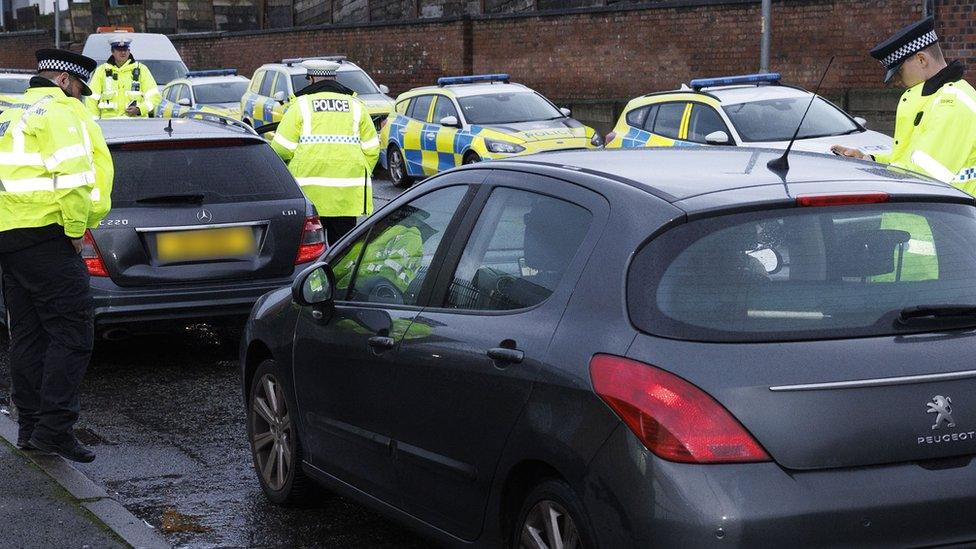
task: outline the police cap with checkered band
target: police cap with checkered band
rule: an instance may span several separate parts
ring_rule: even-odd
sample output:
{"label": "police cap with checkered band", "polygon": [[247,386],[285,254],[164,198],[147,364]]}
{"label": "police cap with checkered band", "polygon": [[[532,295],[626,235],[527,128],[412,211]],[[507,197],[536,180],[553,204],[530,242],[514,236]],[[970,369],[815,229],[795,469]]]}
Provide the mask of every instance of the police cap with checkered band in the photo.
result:
{"label": "police cap with checkered band", "polygon": [[83,85],[83,96],[91,95],[91,91],[87,84],[98,64],[94,59],[67,50],[51,49],[41,49],[36,51],[36,57],[38,64],[38,72],[47,71],[64,72],[79,79]]}
{"label": "police cap with checkered band", "polygon": [[870,51],[870,55],[882,63],[886,71],[884,82],[888,84],[897,73],[903,62],[915,54],[936,43],[939,39],[935,32],[935,26],[934,17],[931,16],[912,24],[900,30]]}

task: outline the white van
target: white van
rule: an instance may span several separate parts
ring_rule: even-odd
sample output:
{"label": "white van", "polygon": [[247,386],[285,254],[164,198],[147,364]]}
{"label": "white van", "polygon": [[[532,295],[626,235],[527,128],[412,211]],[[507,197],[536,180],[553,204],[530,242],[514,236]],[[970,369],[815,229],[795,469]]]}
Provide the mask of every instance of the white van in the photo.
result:
{"label": "white van", "polygon": [[126,32],[105,32],[89,35],[82,53],[100,63],[106,62],[111,54],[110,40],[117,35],[122,35],[132,40],[130,48],[133,58],[148,67],[158,85],[162,86],[173,80],[187,77],[188,70],[180,55],[167,36],[162,34]]}

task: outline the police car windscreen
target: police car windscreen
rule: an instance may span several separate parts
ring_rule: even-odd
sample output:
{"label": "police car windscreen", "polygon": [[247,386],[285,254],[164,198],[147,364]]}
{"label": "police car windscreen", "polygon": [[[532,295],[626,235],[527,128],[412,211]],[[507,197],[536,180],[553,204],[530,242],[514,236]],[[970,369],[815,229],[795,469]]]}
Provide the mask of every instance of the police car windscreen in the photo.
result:
{"label": "police car windscreen", "polygon": [[535,93],[529,92],[517,93],[495,93],[464,97],[459,97],[458,101],[467,122],[471,124],[486,125],[547,120],[562,118],[563,114],[547,100]]}
{"label": "police car windscreen", "polygon": [[[810,100],[810,96],[763,100],[722,106],[743,140],[749,142],[762,142],[787,141],[791,139]],[[859,131],[858,126],[845,114],[829,103],[818,97],[813,103],[797,138],[810,138],[842,135]]]}
{"label": "police car windscreen", "polygon": [[643,330],[660,336],[700,341],[753,342],[866,337],[942,330],[949,323],[976,325],[976,315],[903,319],[918,307],[976,309],[976,255],[971,244],[976,240],[976,221],[971,206],[951,204],[887,203],[861,206],[810,207],[769,210],[708,218],[681,225],[660,235],[637,253],[628,276],[628,305],[635,324]]}
{"label": "police car windscreen", "polygon": [[249,81],[235,81],[233,82],[225,82],[195,85],[194,92],[197,103],[202,104],[238,103],[249,85]]}
{"label": "police car windscreen", "polygon": [[181,61],[161,60],[143,60],[139,59],[138,61],[146,66],[150,71],[157,84],[161,86],[173,80],[186,77],[187,73],[187,68]]}
{"label": "police car windscreen", "polygon": [[[359,70],[353,70],[349,71],[341,71],[337,73],[337,81],[348,88],[360,95],[377,94],[382,93],[364,72]],[[292,81],[293,87],[296,92],[307,86],[308,82],[304,73],[292,75]]]}
{"label": "police car windscreen", "polygon": [[125,146],[113,147],[112,154],[115,166],[115,175],[112,194],[113,207],[153,205],[152,198],[162,196],[203,196],[202,204],[211,204],[301,198],[301,190],[284,165],[269,146],[260,142],[244,144],[235,139],[230,145],[215,147],[207,146],[207,142],[189,141],[185,147],[173,148],[173,143],[159,143],[160,148],[153,148],[153,144],[132,144],[128,151]]}
{"label": "police car windscreen", "polygon": [[20,94],[25,92],[29,84],[29,79],[23,78],[4,78],[0,75],[0,94]]}

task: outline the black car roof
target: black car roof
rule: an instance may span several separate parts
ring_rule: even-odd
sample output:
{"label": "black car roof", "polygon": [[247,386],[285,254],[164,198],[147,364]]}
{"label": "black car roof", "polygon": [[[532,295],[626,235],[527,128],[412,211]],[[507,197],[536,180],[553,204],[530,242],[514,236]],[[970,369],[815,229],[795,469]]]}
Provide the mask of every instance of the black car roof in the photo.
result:
{"label": "black car roof", "polygon": [[[788,191],[789,185],[802,186],[806,192],[819,186],[808,183],[825,183],[824,187],[835,189],[839,185],[858,182],[849,189],[855,191],[864,190],[865,186],[882,191],[890,189],[903,194],[910,187],[912,193],[972,200],[969,196],[943,183],[915,173],[870,162],[795,150],[789,157],[790,169],[785,180],[767,168],[767,162],[783,154],[780,150],[731,147],[697,147],[684,147],[550,152],[503,161],[517,170],[518,165],[533,164],[601,176],[633,185],[672,203],[685,202],[695,197],[736,190],[739,197],[735,202],[745,203],[761,197],[768,199],[771,185],[783,190],[776,192],[786,198],[793,194]],[[755,194],[741,190],[750,188],[765,189]]]}
{"label": "black car roof", "polygon": [[[98,120],[108,145],[124,143],[166,140],[235,138],[252,139],[256,141],[264,141],[261,137],[238,126],[225,124],[218,121],[213,121],[190,119],[159,119],[155,118],[141,119],[121,119]],[[172,122],[172,133],[166,130]]]}

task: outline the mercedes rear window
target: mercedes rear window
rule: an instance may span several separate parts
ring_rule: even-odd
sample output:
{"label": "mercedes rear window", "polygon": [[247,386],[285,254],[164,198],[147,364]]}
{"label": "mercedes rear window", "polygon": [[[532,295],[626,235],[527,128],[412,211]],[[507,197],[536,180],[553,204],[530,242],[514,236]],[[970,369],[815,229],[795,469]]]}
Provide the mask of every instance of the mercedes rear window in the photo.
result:
{"label": "mercedes rear window", "polygon": [[[637,254],[628,274],[628,308],[634,324],[647,333],[679,339],[724,342],[755,342],[862,337],[910,333],[976,325],[976,207],[949,204],[887,203],[861,206],[814,207],[770,210],[708,218],[677,226],[649,242]],[[919,314],[917,306],[933,314]]]}
{"label": "mercedes rear window", "polygon": [[186,197],[186,201],[204,204],[243,202],[297,198],[302,196],[301,190],[283,163],[265,142],[235,140],[197,140],[126,144],[112,148],[115,171],[112,196],[113,207],[136,206],[156,206],[181,203],[180,197]]}
{"label": "mercedes rear window", "polygon": [[[754,101],[722,106],[725,112],[743,140],[749,142],[763,142],[790,141],[810,101],[810,96],[796,97]],[[819,96],[813,103],[804,121],[797,138],[812,138],[844,135],[862,131],[847,115]]]}

